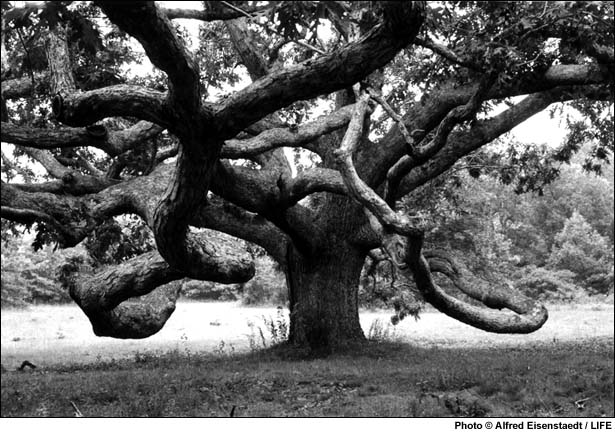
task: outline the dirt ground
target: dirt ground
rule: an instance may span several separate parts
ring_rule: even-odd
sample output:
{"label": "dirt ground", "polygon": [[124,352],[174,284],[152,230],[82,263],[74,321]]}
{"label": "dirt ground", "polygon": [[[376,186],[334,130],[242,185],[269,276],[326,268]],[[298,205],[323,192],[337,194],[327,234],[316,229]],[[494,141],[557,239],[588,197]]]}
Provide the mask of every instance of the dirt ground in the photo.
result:
{"label": "dirt ground", "polygon": [[[180,302],[173,316],[159,333],[145,340],[120,340],[96,337],[93,333],[89,322],[77,306],[39,306],[24,310],[3,310],[1,316],[1,362],[4,369],[13,370],[25,359],[42,367],[70,363],[86,363],[134,356],[138,353],[144,354],[179,350],[183,352],[244,352],[250,350],[250,340],[261,347],[263,343],[256,327],[261,327],[265,336],[269,335],[265,328],[264,318],[275,319],[277,312],[275,307],[254,308],[242,306],[236,303],[204,303]],[[375,320],[381,320],[390,339],[426,347],[436,346],[440,348],[518,346],[548,342],[563,342],[597,337],[614,338],[614,309],[612,304],[599,305],[553,306],[549,308],[549,321],[538,331],[528,335],[501,335],[486,333],[458,322],[436,311],[425,311],[417,322],[409,317],[396,327],[388,326],[391,311],[362,311],[360,317],[366,336]]]}

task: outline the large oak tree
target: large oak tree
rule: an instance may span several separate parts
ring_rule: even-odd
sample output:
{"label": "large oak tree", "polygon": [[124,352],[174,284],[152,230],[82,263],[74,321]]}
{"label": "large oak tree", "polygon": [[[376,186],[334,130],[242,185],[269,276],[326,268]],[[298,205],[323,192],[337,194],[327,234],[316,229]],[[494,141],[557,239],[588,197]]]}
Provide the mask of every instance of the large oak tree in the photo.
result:
{"label": "large oak tree", "polygon": [[[2,136],[4,174],[17,167],[4,152],[4,142],[16,146],[18,153],[40,163],[47,173],[48,182],[2,181],[1,215],[5,220],[36,225],[63,248],[76,245],[115,215],[137,214],[154,234],[156,249],[76,280],[69,293],[89,318],[97,335],[121,338],[145,338],[160,330],[174,310],[180,291],[170,282],[184,277],[226,283],[247,282],[254,274],[252,255],[222,232],[260,246],[278,262],[286,275],[290,306],[290,343],[317,349],[333,349],[364,338],[358,319],[358,281],[367,256],[390,260],[412,277],[423,298],[442,312],[472,326],[491,332],[526,333],[539,329],[547,319],[547,309],[505,286],[473,284],[447,254],[425,250],[422,227],[397,207],[401,199],[446,172],[459,161],[552,105],[578,110],[589,118],[576,134],[596,138],[595,156],[605,159],[612,150],[604,114],[613,100],[613,5],[608,2],[451,2],[204,2],[202,10],[166,9],[152,2],[55,2],[18,8],[3,3]],[[126,35],[133,37],[162,76],[156,80],[131,79],[118,75],[118,62],[105,61],[123,52],[125,62],[132,57]],[[198,53],[190,51],[173,21],[181,18],[202,21]],[[236,64],[244,65],[250,84],[218,98],[212,90],[236,75]],[[302,149],[317,163],[296,172],[285,148]],[[329,102],[328,113],[305,122],[301,114],[318,100]],[[435,272],[447,277],[464,296],[455,296],[436,283]],[[554,156],[572,153],[578,144],[572,138]],[[141,169],[129,169],[137,154]],[[41,111],[50,102],[51,114]]]}

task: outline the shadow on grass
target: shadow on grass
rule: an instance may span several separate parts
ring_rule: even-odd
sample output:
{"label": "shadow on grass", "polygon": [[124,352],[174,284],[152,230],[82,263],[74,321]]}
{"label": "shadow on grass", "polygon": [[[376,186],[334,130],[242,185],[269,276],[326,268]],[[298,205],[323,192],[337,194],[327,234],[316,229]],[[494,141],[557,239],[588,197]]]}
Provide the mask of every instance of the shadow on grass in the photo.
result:
{"label": "shadow on grass", "polygon": [[155,354],[139,353],[130,359],[38,369],[31,372],[7,372],[2,375],[2,416],[73,416],[77,409],[85,416],[191,416],[200,417],[233,415],[238,416],[397,416],[409,417],[442,416],[613,416],[613,339],[586,339],[579,343],[554,343],[518,348],[467,349],[427,348],[392,342],[364,342],[325,357],[307,356],[305,352],[283,345],[244,354],[224,353],[210,354],[175,351]]}

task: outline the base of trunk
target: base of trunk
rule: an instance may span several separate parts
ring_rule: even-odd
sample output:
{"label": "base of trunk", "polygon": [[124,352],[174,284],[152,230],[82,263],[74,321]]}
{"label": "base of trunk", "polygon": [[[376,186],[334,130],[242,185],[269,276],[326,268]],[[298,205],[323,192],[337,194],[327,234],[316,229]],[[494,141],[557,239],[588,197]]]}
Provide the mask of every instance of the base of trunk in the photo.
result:
{"label": "base of trunk", "polygon": [[365,257],[360,252],[347,247],[329,247],[315,258],[306,259],[295,251],[289,252],[288,259],[287,278],[289,290],[290,312],[290,327],[289,342],[293,347],[308,348],[311,352],[326,354],[344,349],[366,340],[359,321],[358,304],[358,290],[360,274]]}

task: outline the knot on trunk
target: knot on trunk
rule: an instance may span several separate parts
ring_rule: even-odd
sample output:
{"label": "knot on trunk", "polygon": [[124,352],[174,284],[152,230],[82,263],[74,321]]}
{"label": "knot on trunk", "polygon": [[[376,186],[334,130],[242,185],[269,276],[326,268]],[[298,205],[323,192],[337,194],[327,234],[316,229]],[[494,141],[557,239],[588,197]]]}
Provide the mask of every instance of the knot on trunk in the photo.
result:
{"label": "knot on trunk", "polygon": [[90,126],[86,126],[86,131],[89,136],[95,139],[102,140],[106,138],[108,134],[106,127],[102,125],[88,125]]}

